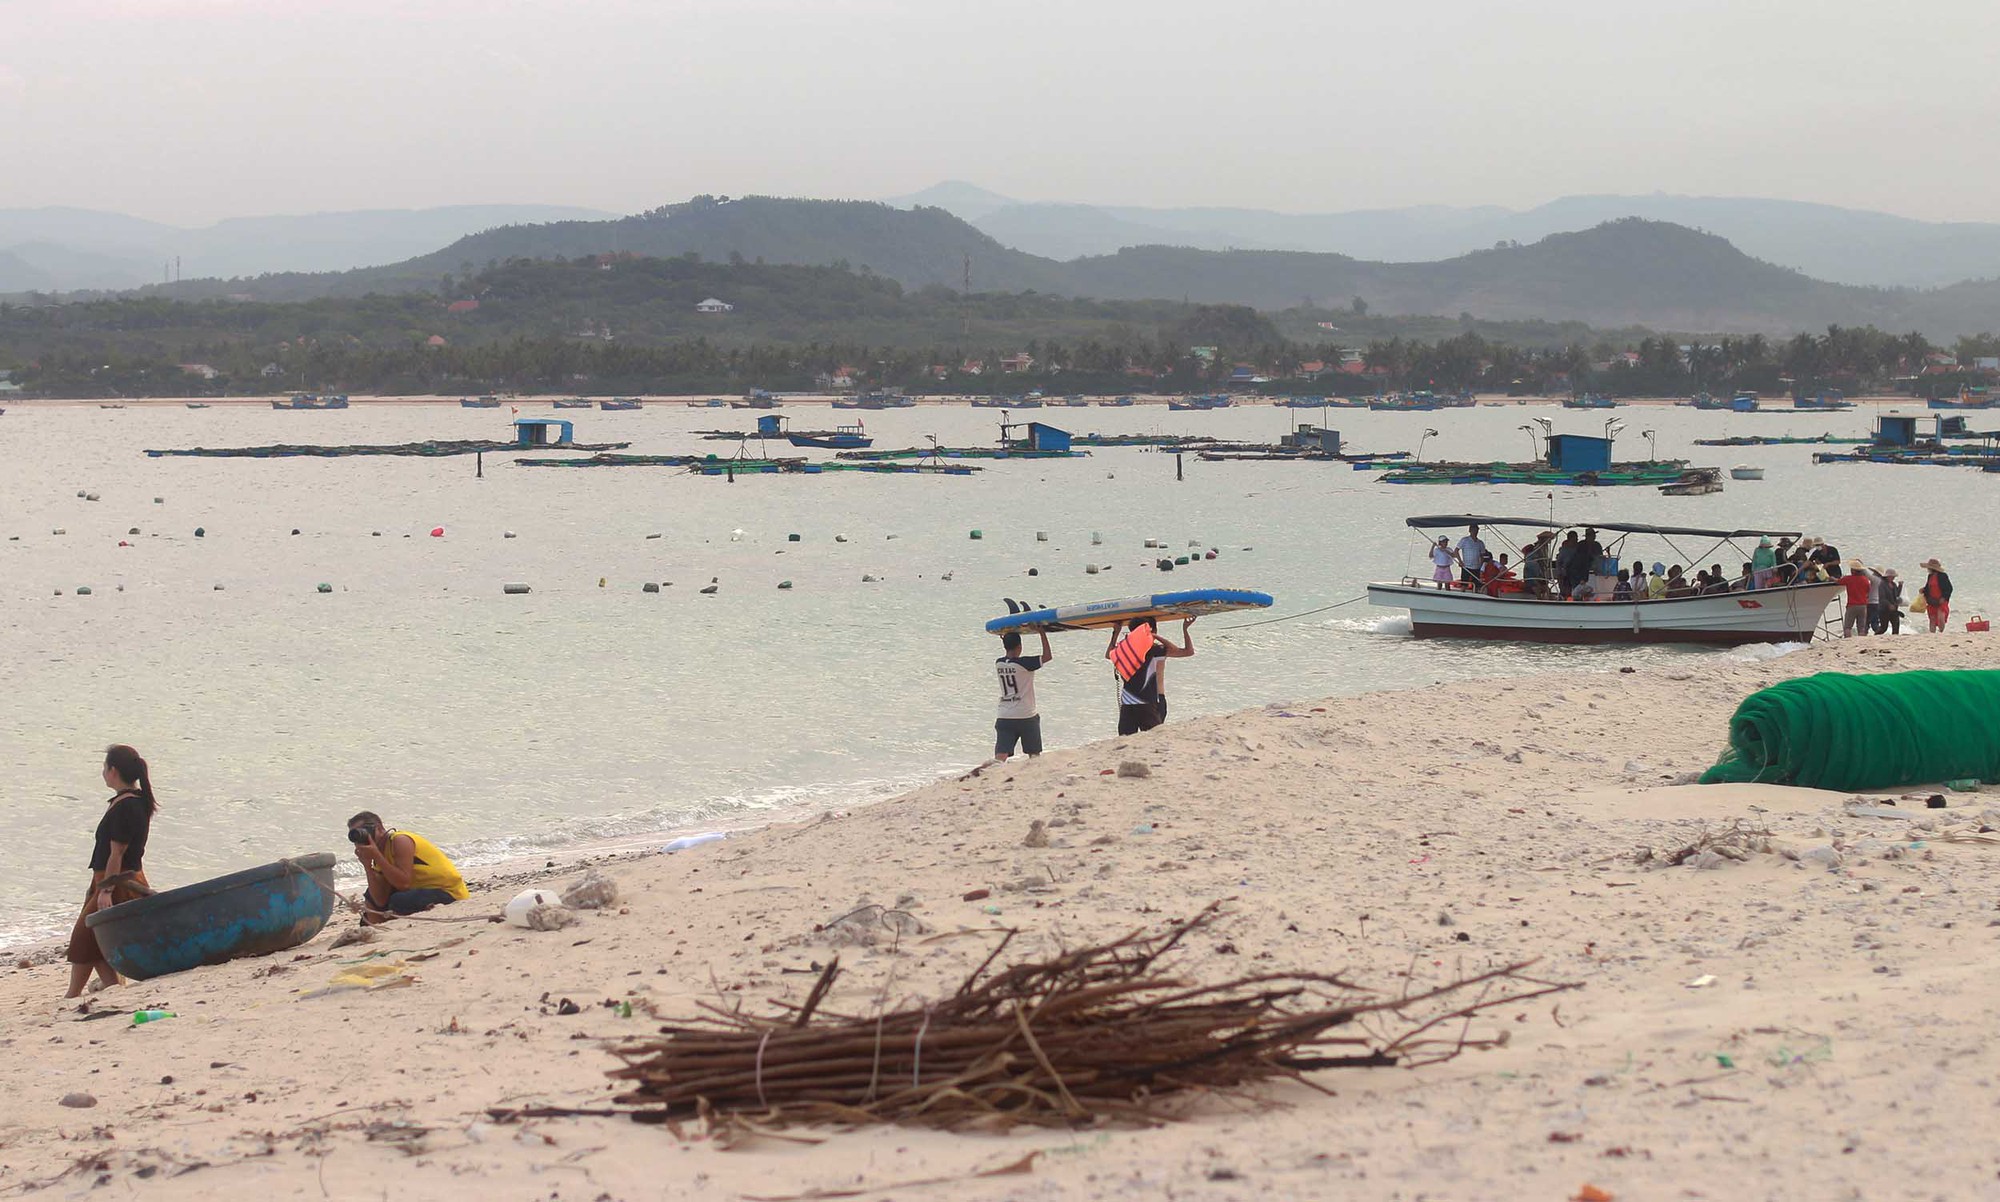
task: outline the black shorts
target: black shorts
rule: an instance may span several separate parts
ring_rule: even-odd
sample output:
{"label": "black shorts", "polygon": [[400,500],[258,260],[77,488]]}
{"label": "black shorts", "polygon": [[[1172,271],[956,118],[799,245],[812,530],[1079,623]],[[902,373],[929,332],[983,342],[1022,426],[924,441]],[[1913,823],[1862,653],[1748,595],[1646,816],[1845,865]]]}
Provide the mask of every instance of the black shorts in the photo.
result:
{"label": "black shorts", "polygon": [[996,735],[995,756],[1007,756],[1014,752],[1017,742],[1022,751],[1031,756],[1041,754],[1043,748],[1039,715],[1026,718],[996,718],[995,727]]}
{"label": "black shorts", "polygon": [[450,892],[442,889],[424,888],[398,891],[391,894],[384,905],[371,894],[368,901],[378,909],[405,916],[424,911],[438,906],[452,903],[455,899]]}
{"label": "black shorts", "polygon": [[1119,707],[1119,721],[1118,734],[1130,735],[1149,730],[1161,724],[1165,717],[1165,703],[1163,699],[1149,703],[1141,704],[1121,703]]}

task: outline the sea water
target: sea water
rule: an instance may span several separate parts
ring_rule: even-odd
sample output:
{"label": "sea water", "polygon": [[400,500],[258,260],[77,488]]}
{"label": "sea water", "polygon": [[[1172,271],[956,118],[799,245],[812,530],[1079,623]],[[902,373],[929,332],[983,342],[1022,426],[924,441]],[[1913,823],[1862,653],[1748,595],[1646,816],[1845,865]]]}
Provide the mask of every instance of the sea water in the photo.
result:
{"label": "sea water", "polygon": [[[151,760],[161,801],[146,867],[161,888],[298,853],[344,848],[343,821],[362,808],[426,834],[471,864],[610,838],[714,828],[884,796],[980,761],[991,749],[997,643],[981,629],[1012,598],[1038,606],[1212,585],[1272,592],[1273,611],[1208,617],[1192,628],[1198,654],[1167,672],[1173,717],[1462,678],[1693,661],[1734,652],[1413,641],[1403,615],[1353,602],[1367,581],[1429,572],[1408,515],[1462,513],[1808,530],[1921,583],[1917,562],[1936,554],[1955,575],[1955,616],[1976,612],[2000,578],[1987,544],[1999,477],[1961,469],[1810,464],[1811,447],[1692,448],[1692,438],[1732,433],[1864,434],[1869,411],[1787,417],[1626,408],[1619,458],[1646,458],[1648,429],[1661,456],[1766,466],[1768,477],[1704,498],[1663,498],[1651,490],[1386,485],[1341,463],[1204,462],[1141,449],[1107,449],[1077,460],[987,462],[969,478],[841,474],[708,478],[666,468],[527,468],[500,456],[441,458],[152,459],[144,448],[508,437],[509,411],[359,402],[348,411],[276,412],[263,405],[12,405],[0,422],[0,770],[5,772],[8,838],[0,841],[0,944],[66,925],[85,882],[104,746],[129,741]],[[1599,433],[1604,414],[1493,405],[1415,415],[1334,410],[1325,419],[1358,451],[1414,450],[1422,437],[1426,459],[1527,459],[1534,416],[1564,432]],[[1037,685],[1046,739],[1063,747],[1113,734],[1117,700],[1100,633],[1064,633]],[[1312,412],[1258,406],[1198,414],[1141,406],[1020,413],[1078,432],[1193,433],[1271,441]],[[737,452],[691,431],[753,426],[756,413],[656,403],[637,413],[568,412],[584,442],[632,441],[635,453]],[[789,403],[782,412],[801,430],[862,419],[880,447],[992,444],[999,415],[958,406],[857,413]],[[1693,537],[1644,547],[1645,558],[1739,566],[1742,558]],[[1219,554],[1161,574],[1157,558]],[[830,455],[750,442],[749,453]]]}

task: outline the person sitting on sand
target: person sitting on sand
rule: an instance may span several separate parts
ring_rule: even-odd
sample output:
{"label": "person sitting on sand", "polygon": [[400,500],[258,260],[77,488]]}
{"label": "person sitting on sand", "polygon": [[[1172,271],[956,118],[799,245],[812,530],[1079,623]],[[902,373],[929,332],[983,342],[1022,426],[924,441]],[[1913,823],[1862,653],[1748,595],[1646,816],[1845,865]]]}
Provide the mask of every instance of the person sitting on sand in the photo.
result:
{"label": "person sitting on sand", "polygon": [[[1149,617],[1133,621],[1124,641],[1119,636],[1118,627],[1114,625],[1105,658],[1112,660],[1120,681],[1118,734],[1129,735],[1152,729],[1165,721],[1167,707],[1164,691],[1164,659],[1189,657],[1194,654],[1190,628],[1195,618],[1183,619],[1184,645],[1177,646],[1157,636],[1156,621]],[[1143,653],[1132,650],[1144,646]]]}
{"label": "person sitting on sand", "polygon": [[1046,631],[1040,633],[1040,656],[1021,656],[1022,641],[1018,631],[1002,635],[1004,655],[995,661],[1001,692],[995,725],[996,737],[994,760],[1003,762],[1009,759],[1017,745],[1031,759],[1042,753],[1042,738],[1035,693],[1034,674],[1054,659]]}
{"label": "person sitting on sand", "polygon": [[122,744],[108,747],[102,766],[103,783],[115,792],[95,830],[93,850],[89,865],[92,879],[83,905],[72,930],[66,956],[71,968],[67,998],[80,997],[95,971],[98,989],[118,985],[122,979],[109,963],[86,919],[93,913],[151,893],[142,868],[153,816],[157,809],[147,763],[134,748]]}
{"label": "person sitting on sand", "polygon": [[348,820],[348,836],[368,876],[362,922],[374,925],[469,897],[464,880],[452,861],[427,838],[414,832],[390,829],[374,812],[362,811]]}

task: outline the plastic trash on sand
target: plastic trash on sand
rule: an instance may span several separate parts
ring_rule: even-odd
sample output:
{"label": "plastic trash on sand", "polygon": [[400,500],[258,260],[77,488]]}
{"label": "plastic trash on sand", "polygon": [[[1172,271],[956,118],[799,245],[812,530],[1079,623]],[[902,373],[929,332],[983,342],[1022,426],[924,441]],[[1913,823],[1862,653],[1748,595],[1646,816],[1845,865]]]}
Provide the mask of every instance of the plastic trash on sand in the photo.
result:
{"label": "plastic trash on sand", "polygon": [[662,850],[666,852],[677,852],[726,839],[726,833],[717,832],[692,835],[674,839],[663,846]]}
{"label": "plastic trash on sand", "polygon": [[561,907],[560,895],[552,891],[539,889],[531,889],[522,892],[509,901],[503,910],[503,917],[509,925],[525,929],[530,928],[529,917],[530,912],[541,906]]}

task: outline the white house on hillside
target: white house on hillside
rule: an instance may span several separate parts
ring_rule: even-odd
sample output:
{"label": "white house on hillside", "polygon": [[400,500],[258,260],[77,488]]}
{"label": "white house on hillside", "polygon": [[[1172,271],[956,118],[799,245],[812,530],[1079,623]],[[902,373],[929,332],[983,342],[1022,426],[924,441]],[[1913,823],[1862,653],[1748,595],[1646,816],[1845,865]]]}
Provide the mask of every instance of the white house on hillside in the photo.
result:
{"label": "white house on hillside", "polygon": [[695,307],[698,312],[709,314],[719,314],[733,311],[734,305],[712,297],[698,303]]}

